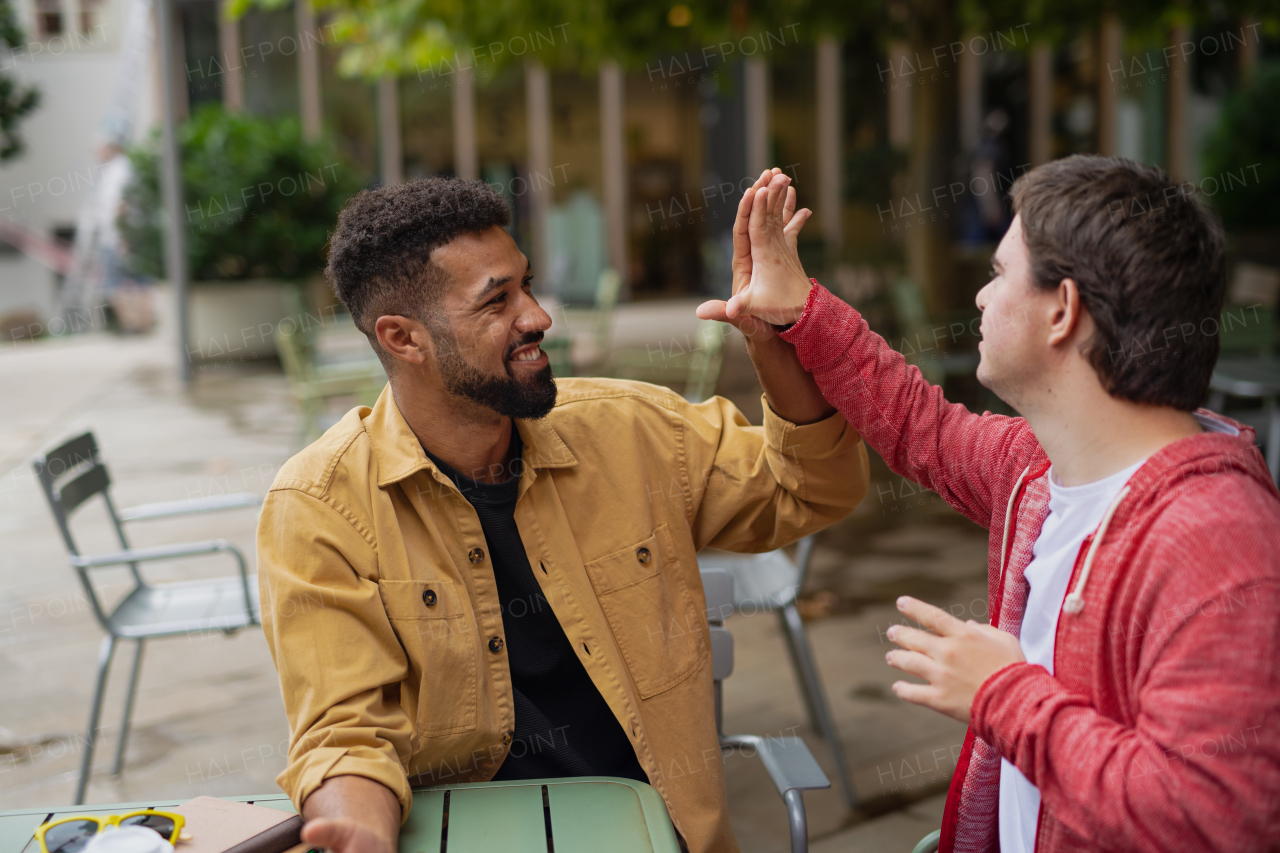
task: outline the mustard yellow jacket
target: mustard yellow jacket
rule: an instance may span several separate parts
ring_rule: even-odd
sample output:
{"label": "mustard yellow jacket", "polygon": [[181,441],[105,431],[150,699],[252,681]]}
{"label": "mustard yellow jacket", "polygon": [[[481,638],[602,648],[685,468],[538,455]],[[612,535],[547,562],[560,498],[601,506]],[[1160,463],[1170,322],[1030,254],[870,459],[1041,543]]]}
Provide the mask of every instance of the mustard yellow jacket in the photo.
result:
{"label": "mustard yellow jacket", "polygon": [[[639,760],[692,853],[734,849],[714,718],[708,629],[696,555],[704,546],[751,553],[775,549],[841,519],[866,495],[869,463],[861,438],[838,414],[816,424],[796,427],[766,409],[764,427],[754,427],[722,397],[694,406],[668,390],[643,383],[601,379],[560,379],[557,405],[544,420],[517,420],[525,459],[515,516],[529,561],[549,603],[590,676],[633,743]],[[283,467],[265,501],[257,537],[263,626],[280,678],[292,735],[288,765],[277,781],[298,806],[330,776],[356,775],[376,780],[395,792],[407,817],[411,786],[489,780],[502,764],[516,725],[498,593],[477,513],[427,457],[387,388],[373,408],[359,407]]]}

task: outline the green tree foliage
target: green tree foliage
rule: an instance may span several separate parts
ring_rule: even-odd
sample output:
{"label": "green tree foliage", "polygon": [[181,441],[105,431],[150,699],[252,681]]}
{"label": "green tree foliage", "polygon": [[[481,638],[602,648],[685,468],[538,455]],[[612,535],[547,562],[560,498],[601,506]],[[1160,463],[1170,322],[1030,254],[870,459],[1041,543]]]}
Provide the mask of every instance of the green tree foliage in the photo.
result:
{"label": "green tree foliage", "polygon": [[1258,65],[1248,85],[1228,99],[1224,105],[1218,123],[1207,140],[1203,155],[1204,175],[1214,177],[1222,188],[1210,198],[1220,212],[1225,226],[1229,229],[1247,231],[1280,226],[1280,207],[1275,203],[1280,196],[1280,87],[1280,60]]}
{"label": "green tree foliage", "polygon": [[[218,103],[203,106],[180,130],[186,220],[193,277],[198,280],[263,278],[302,279],[324,268],[324,247],[341,206],[360,187],[331,142],[305,143],[296,119],[269,120],[225,112]],[[126,211],[120,222],[122,235],[130,248],[134,272],[162,278],[164,213],[161,207],[158,132],[147,145],[129,152],[135,176],[125,193]]]}
{"label": "green tree foliage", "polygon": [[[0,162],[17,157],[23,151],[24,143],[18,131],[19,122],[39,106],[40,94],[36,87],[24,86],[15,76],[0,72]],[[0,56],[24,45],[26,39],[17,24],[13,6],[10,0],[0,0],[0,41],[5,49],[0,51]]]}

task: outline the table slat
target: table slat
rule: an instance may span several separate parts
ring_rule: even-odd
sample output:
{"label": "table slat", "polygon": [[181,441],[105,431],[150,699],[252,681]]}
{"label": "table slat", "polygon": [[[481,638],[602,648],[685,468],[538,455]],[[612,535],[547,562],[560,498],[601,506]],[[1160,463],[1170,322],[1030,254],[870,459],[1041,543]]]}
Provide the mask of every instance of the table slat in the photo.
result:
{"label": "table slat", "polygon": [[635,790],[623,785],[604,783],[578,784],[548,784],[548,799],[551,815],[552,836],[556,853],[594,853],[605,849],[613,853],[655,853],[641,802]]}
{"label": "table slat", "polygon": [[[0,850],[7,851],[21,851],[28,842],[32,842],[34,832],[45,820],[46,814],[36,815],[17,815],[0,817]],[[37,846],[33,844],[33,849]]]}
{"label": "table slat", "polygon": [[[488,853],[493,850],[508,853],[547,853],[541,785],[521,785],[506,787],[459,788],[450,790],[448,834],[448,853]],[[405,853],[418,853],[416,848]],[[423,853],[435,853],[424,848]]]}
{"label": "table slat", "polygon": [[438,853],[441,848],[441,836],[443,824],[444,791],[418,791],[413,793],[413,802],[408,819],[401,828],[399,839],[399,853]]}

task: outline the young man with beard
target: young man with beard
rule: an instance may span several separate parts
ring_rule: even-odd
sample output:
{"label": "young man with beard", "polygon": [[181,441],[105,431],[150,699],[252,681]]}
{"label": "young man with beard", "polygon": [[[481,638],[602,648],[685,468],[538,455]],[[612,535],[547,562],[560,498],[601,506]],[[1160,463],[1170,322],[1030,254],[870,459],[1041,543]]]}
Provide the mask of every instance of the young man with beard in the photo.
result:
{"label": "young man with beard", "polygon": [[[732,405],[719,397],[696,405],[652,384],[602,379],[554,379],[539,343],[552,322],[532,294],[530,265],[506,231],[510,213],[501,196],[481,182],[434,178],[360,193],[343,211],[331,243],[328,273],[338,295],[387,368],[390,384],[372,409],[358,408],[282,468],[265,502],[258,539],[264,629],[279,672],[292,735],[288,765],[279,780],[306,819],[304,840],[339,853],[393,853],[413,785],[592,775],[630,777],[655,786],[690,851],[733,850],[713,707],[708,631],[696,555],[705,546],[753,552],[778,548],[844,517],[866,494],[869,464],[860,438],[826,402],[787,344],[762,325],[752,330],[749,348],[765,391],[765,425],[752,428]],[[737,224],[736,277],[749,277],[747,194]],[[792,240],[807,215],[792,217],[793,207],[777,212]]]}
{"label": "young man with beard", "polygon": [[[936,491],[968,518],[989,529],[990,626],[967,621],[907,596],[897,601],[900,611],[921,627],[893,626],[888,663],[926,682],[898,681],[895,694],[970,724],[943,816],[941,851],[1273,851],[1280,834],[1280,498],[1248,427],[1197,407],[1205,397],[1218,350],[1217,328],[1226,286],[1222,229],[1198,201],[1156,170],[1122,159],[1076,156],[1042,165],[1018,180],[1011,190],[1015,218],[995,253],[992,279],[976,297],[982,316],[978,378],[1023,416],[976,415],[947,401],[849,306],[806,277],[790,241],[775,226],[751,235],[755,277],[729,300],[700,307],[703,317],[754,317],[779,324],[826,395],[896,472]],[[769,209],[781,203],[783,177],[754,202]]]}

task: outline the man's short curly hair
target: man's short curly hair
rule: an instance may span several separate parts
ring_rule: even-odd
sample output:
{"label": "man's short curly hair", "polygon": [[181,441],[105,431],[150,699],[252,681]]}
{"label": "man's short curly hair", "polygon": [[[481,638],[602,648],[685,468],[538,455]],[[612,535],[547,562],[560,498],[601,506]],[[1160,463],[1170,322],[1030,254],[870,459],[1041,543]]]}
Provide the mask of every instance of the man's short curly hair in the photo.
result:
{"label": "man's short curly hair", "polygon": [[349,311],[357,327],[368,336],[381,357],[373,326],[379,316],[390,314],[409,316],[429,324],[428,309],[446,283],[442,271],[430,262],[430,252],[464,233],[480,233],[494,226],[507,227],[511,212],[504,198],[485,182],[443,177],[432,177],[360,192],[347,203],[339,215],[337,227],[330,241],[326,274],[336,294]]}

